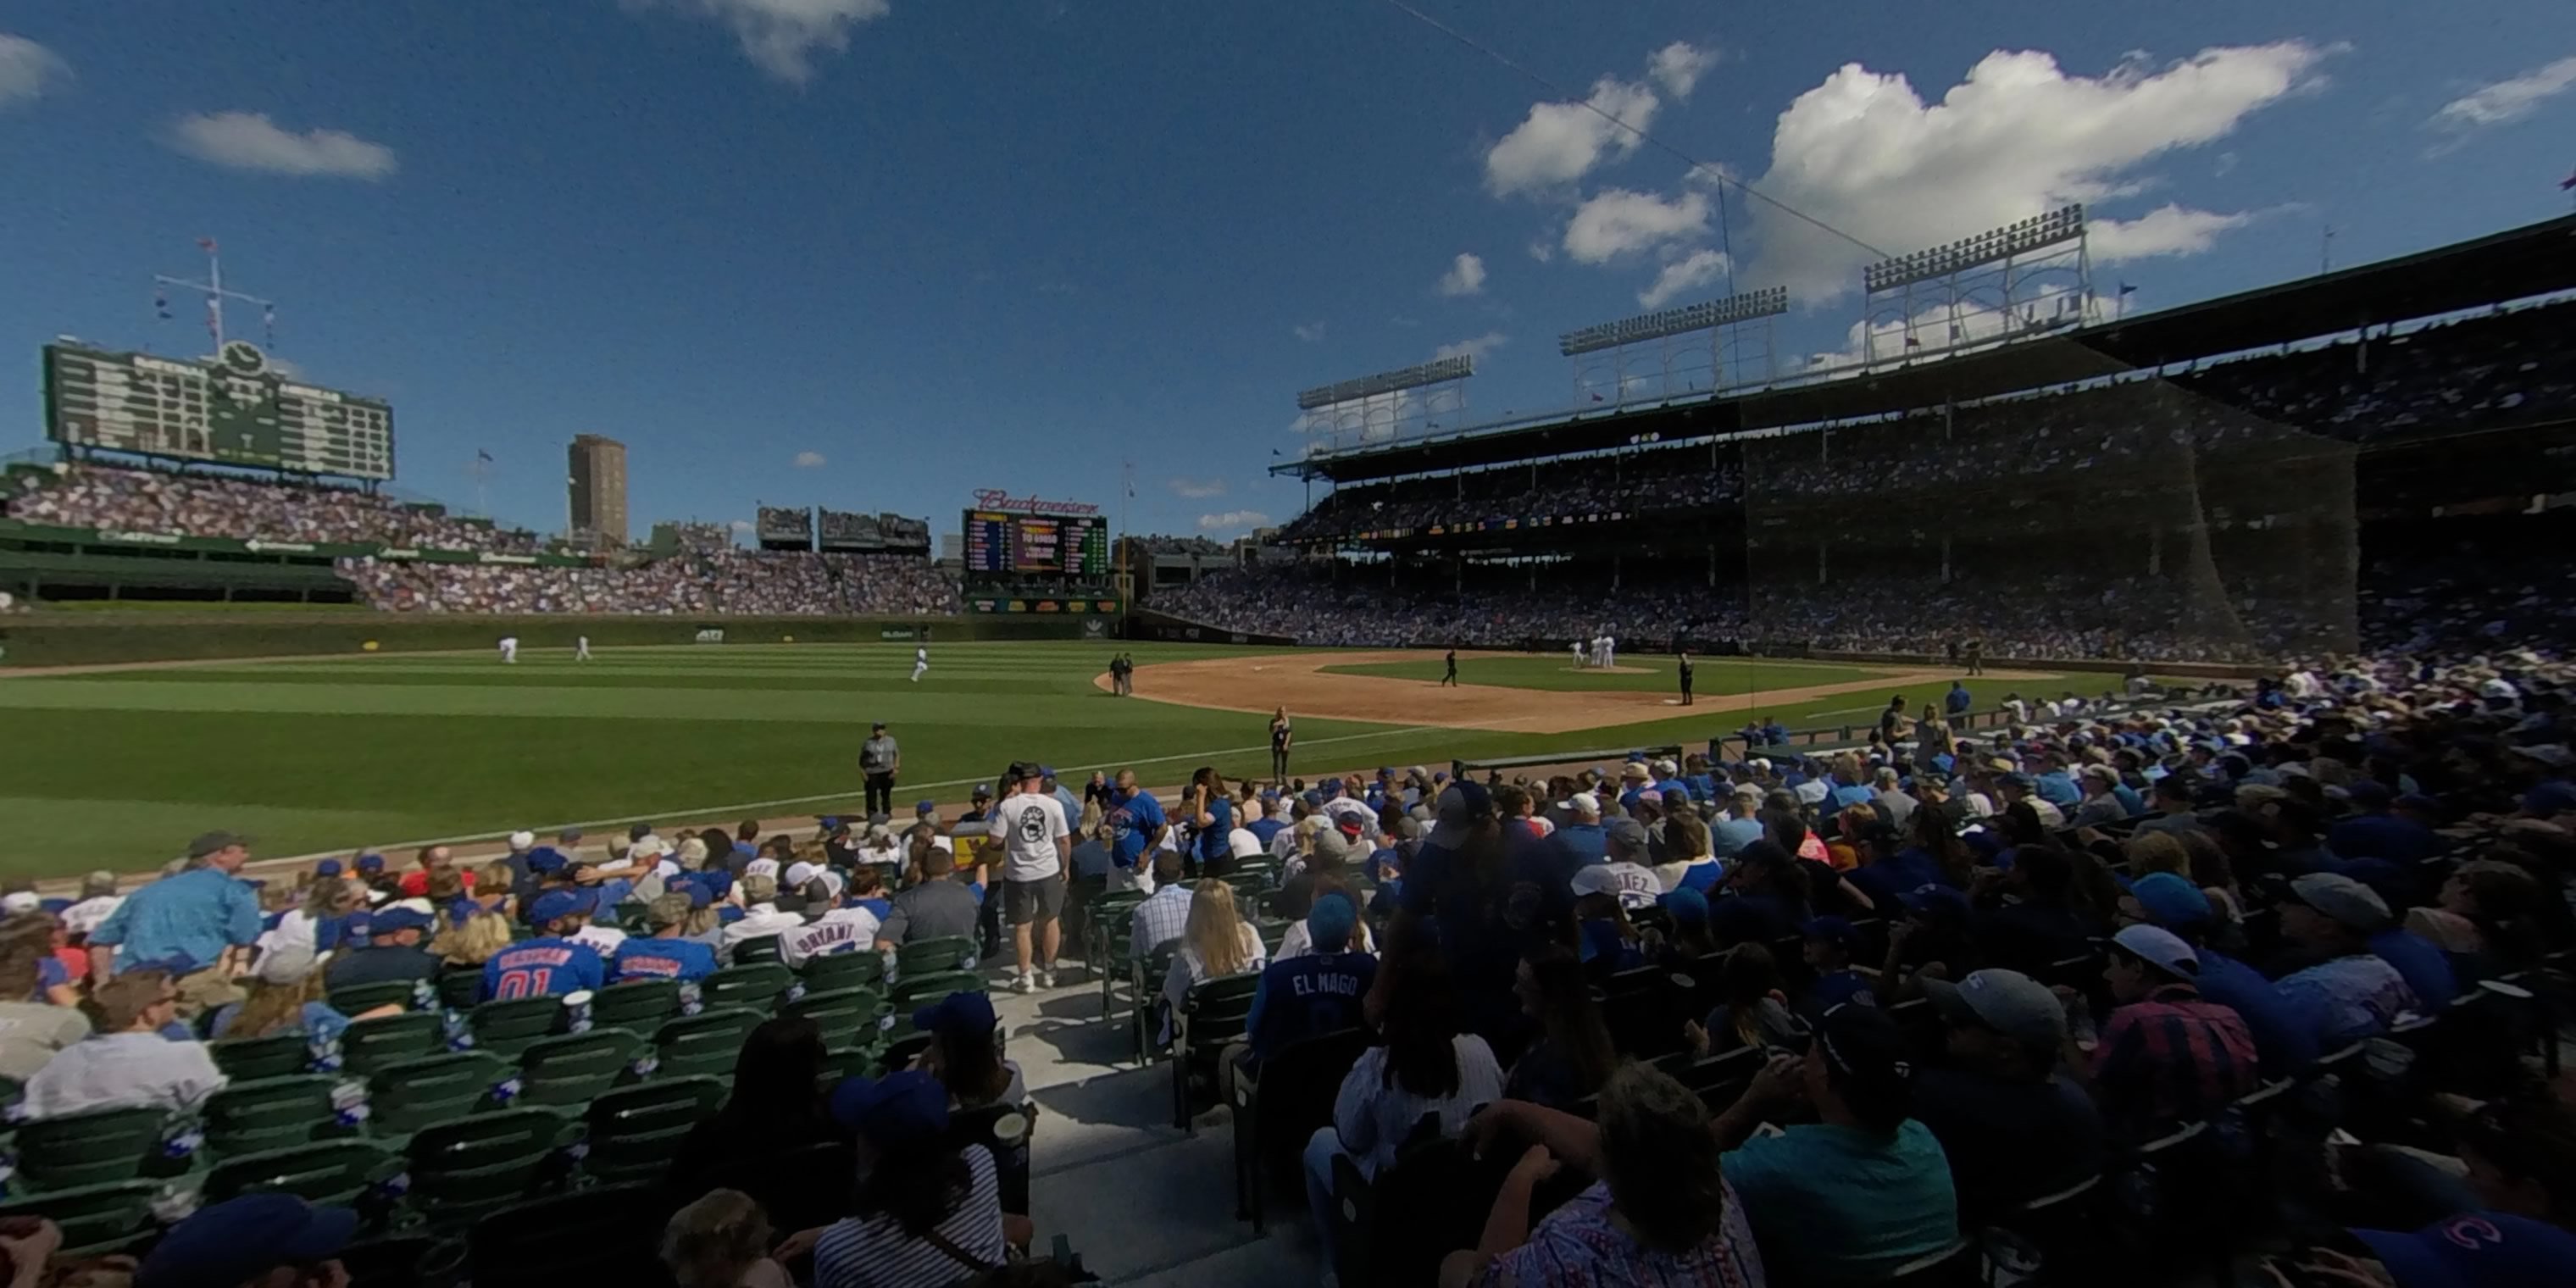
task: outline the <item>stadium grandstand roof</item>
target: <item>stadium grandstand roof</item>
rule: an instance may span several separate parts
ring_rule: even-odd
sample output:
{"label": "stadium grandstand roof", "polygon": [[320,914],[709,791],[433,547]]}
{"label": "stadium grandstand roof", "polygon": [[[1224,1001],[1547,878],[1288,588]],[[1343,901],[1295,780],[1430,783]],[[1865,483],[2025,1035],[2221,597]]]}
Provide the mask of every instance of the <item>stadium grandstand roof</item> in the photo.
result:
{"label": "stadium grandstand roof", "polygon": [[2434,249],[1992,349],[1837,379],[1544,419],[1524,419],[1311,457],[1274,466],[1270,472],[1343,483],[1613,449],[1650,435],[1667,442],[1764,429],[1878,416],[1955,401],[1970,401],[2471,309],[2576,288],[2576,216],[2566,216]]}

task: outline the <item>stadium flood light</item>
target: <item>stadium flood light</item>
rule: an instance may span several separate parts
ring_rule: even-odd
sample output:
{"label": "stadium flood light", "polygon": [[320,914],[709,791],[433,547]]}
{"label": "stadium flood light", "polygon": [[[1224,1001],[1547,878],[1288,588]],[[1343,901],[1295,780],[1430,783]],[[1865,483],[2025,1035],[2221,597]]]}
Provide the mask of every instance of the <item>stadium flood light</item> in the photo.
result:
{"label": "stadium flood light", "polygon": [[1772,287],[1754,291],[1737,293],[1723,298],[1579,329],[1560,336],[1560,353],[1569,357],[1615,348],[1623,345],[1699,331],[1789,312],[1786,287]]}
{"label": "stadium flood light", "polygon": [[2080,202],[1957,241],[1884,260],[1865,269],[1864,288],[1872,293],[1945,277],[1976,267],[2018,257],[2083,236],[2084,210]]}
{"label": "stadium flood light", "polygon": [[1464,379],[1474,374],[1473,355],[1458,355],[1414,366],[1305,390],[1297,395],[1297,407],[1308,411],[1389,393]]}

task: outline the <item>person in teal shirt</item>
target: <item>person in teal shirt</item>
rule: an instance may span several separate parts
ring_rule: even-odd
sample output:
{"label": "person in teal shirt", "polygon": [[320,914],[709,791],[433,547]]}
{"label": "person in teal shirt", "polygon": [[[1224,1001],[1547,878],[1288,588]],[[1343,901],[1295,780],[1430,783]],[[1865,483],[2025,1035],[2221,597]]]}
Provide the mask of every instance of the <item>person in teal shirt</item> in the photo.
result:
{"label": "person in teal shirt", "polygon": [[[1908,1116],[1912,1070],[1898,1024],[1876,1007],[1847,1002],[1824,1014],[1803,1056],[1777,1055],[1712,1127],[1722,1149],[1721,1171],[1743,1200],[1766,1266],[1806,1288],[1882,1280],[1899,1267],[1953,1246],[1960,1237],[1956,1200],[1946,1155],[1928,1127]],[[1821,1121],[1756,1136],[1764,1116],[1801,1097],[1811,1104]]]}
{"label": "person in teal shirt", "polygon": [[89,936],[91,974],[101,981],[119,969],[142,963],[182,958],[211,967],[224,963],[227,949],[249,947],[261,934],[263,921],[256,890],[235,875],[249,858],[248,839],[222,831],[199,835],[188,847],[189,870],[148,883],[131,893]]}

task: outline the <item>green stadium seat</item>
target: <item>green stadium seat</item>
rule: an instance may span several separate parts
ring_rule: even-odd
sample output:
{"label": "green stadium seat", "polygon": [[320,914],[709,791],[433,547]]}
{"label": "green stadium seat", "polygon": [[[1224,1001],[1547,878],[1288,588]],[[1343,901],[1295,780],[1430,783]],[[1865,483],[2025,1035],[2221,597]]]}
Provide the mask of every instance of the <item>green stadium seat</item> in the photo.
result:
{"label": "green stadium seat", "polygon": [[[933,1037],[929,1032],[907,1031],[886,1044],[879,1061],[879,1069],[888,1073],[910,1068],[927,1049]],[[903,1018],[903,1026],[909,1029],[909,1015]]]}
{"label": "green stadium seat", "polygon": [[327,1004],[342,1015],[352,1017],[386,1006],[399,1006],[409,1011],[416,1005],[418,986],[411,981],[386,981],[352,986],[330,990]]}
{"label": "green stadium seat", "polygon": [[965,936],[944,936],[906,943],[897,948],[898,980],[908,980],[913,976],[971,969],[976,953],[975,940]]}
{"label": "green stadium seat", "polygon": [[725,1007],[747,1006],[764,1013],[769,1012],[794,981],[794,975],[785,967],[772,961],[750,964],[738,964],[715,972],[700,982],[701,1004],[709,1010]]}
{"label": "green stadium seat", "polygon": [[658,1180],[667,1169],[680,1143],[697,1124],[720,1108],[726,1094],[726,1083],[714,1077],[696,1076],[667,1079],[611,1090],[592,1101],[584,1115],[589,1131],[582,1171],[590,1181],[609,1184]]}
{"label": "green stadium seat", "polygon": [[0,1221],[19,1216],[34,1216],[53,1221],[62,1231],[62,1244],[57,1255],[66,1259],[115,1255],[133,1250],[159,1234],[152,1218],[152,1204],[163,1186],[154,1180],[127,1180],[15,1194],[0,1205]]}
{"label": "green stadium seat", "polygon": [[878,1047],[854,1045],[834,1048],[827,1051],[818,1083],[827,1090],[849,1077],[874,1077],[880,1074],[881,1051]]}
{"label": "green stadium seat", "polygon": [[327,1075],[300,1075],[232,1083],[209,1096],[199,1114],[207,1148],[220,1158],[310,1143],[338,1121],[332,1098],[340,1079]]}
{"label": "green stadium seat", "polygon": [[782,1016],[810,1019],[818,1025],[827,1046],[874,1045],[879,1035],[879,1022],[889,1011],[888,1000],[873,988],[853,987],[828,991],[810,992],[795,1001],[784,1004],[778,1012]]}
{"label": "green stadium seat", "polygon": [[343,1069],[362,1077],[370,1077],[387,1065],[439,1053],[446,1048],[444,1017],[432,1012],[410,1012],[354,1022],[343,1033],[340,1044]]}
{"label": "green stadium seat", "polygon": [[434,980],[440,1006],[450,1011],[463,1011],[471,1009],[480,999],[484,971],[478,966],[448,966]]}
{"label": "green stadium seat", "polygon": [[964,991],[983,992],[986,988],[986,979],[974,971],[961,969],[903,976],[895,986],[891,1000],[895,1011],[899,1013],[898,1027],[908,1024],[910,1011],[934,1003],[952,993]]}
{"label": "green stadium seat", "polygon": [[582,1123],[553,1109],[533,1107],[496,1110],[426,1127],[412,1136],[406,1148],[411,1182],[409,1205],[435,1227],[452,1229],[466,1225],[485,1214],[525,1201],[559,1173],[556,1154],[583,1135]]}
{"label": "green stadium seat", "polygon": [[774,964],[781,961],[781,951],[776,934],[746,939],[736,944],[730,956],[734,965]]}
{"label": "green stadium seat", "polygon": [[1168,973],[1175,950],[1174,945],[1166,945],[1144,958],[1129,960],[1127,977],[1130,1005],[1128,1014],[1131,1042],[1138,1064],[1149,1061],[1156,1024],[1154,1003],[1161,995],[1161,986]]}
{"label": "green stadium seat", "polygon": [[458,1120],[482,1108],[492,1088],[511,1074],[511,1066],[496,1055],[480,1050],[437,1054],[379,1065],[369,1080],[369,1132],[379,1138],[402,1138],[433,1125]]}
{"label": "green stadium seat", "polygon": [[306,1072],[313,1060],[307,1038],[300,1030],[252,1038],[229,1039],[211,1043],[210,1052],[217,1066],[229,1080],[243,1081],[289,1076]]}
{"label": "green stadium seat", "polygon": [[466,1015],[475,1048],[487,1050],[506,1059],[513,1059],[535,1042],[558,1031],[565,1016],[561,997],[539,996],[482,1002]]}
{"label": "green stadium seat", "polygon": [[1172,1066],[1174,1127],[1189,1132],[1199,1104],[1214,1101],[1219,1079],[1217,1064],[1226,1045],[1242,1039],[1260,974],[1249,972],[1204,980],[1192,986],[1173,1015]]}
{"label": "green stadium seat", "polygon": [[645,1038],[625,1029],[594,1029],[584,1033],[542,1038],[529,1045],[519,1056],[520,1088],[515,1104],[578,1108],[606,1092],[626,1071],[630,1061],[645,1045]]}
{"label": "green stadium seat", "polygon": [[158,1107],[140,1106],[99,1109],[20,1123],[14,1137],[19,1179],[30,1188],[51,1189],[89,1186],[184,1170],[167,1164],[161,1144],[167,1116]]}
{"label": "green stadium seat", "polygon": [[594,1026],[626,1028],[648,1033],[662,1022],[679,1014],[682,1007],[677,981],[668,980],[639,980],[610,986],[595,992],[591,1006],[591,1021]]}
{"label": "green stadium seat", "polygon": [[292,1193],[314,1204],[347,1206],[403,1170],[402,1156],[378,1142],[353,1138],[244,1154],[218,1163],[206,1177],[202,1199],[211,1205],[247,1193],[274,1191]]}
{"label": "green stadium seat", "polygon": [[658,1079],[707,1075],[729,1080],[745,1037],[763,1020],[763,1014],[746,1006],[736,1006],[667,1021],[653,1036]]}
{"label": "green stadium seat", "polygon": [[882,954],[867,946],[852,951],[810,958],[797,971],[808,990],[828,990],[879,985],[885,977],[885,960]]}
{"label": "green stadium seat", "polygon": [[614,916],[618,925],[630,928],[642,927],[648,912],[648,904],[638,900],[624,900],[615,905]]}

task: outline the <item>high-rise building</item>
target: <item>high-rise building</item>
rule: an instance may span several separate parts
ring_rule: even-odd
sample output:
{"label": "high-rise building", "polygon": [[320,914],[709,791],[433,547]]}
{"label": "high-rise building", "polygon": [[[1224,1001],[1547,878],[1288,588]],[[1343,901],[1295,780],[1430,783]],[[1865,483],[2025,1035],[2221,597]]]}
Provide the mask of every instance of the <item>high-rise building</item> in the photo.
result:
{"label": "high-rise building", "polygon": [[571,528],[576,538],[598,546],[622,546],[627,542],[626,449],[621,442],[598,435],[580,434],[573,439],[569,449],[569,507]]}

